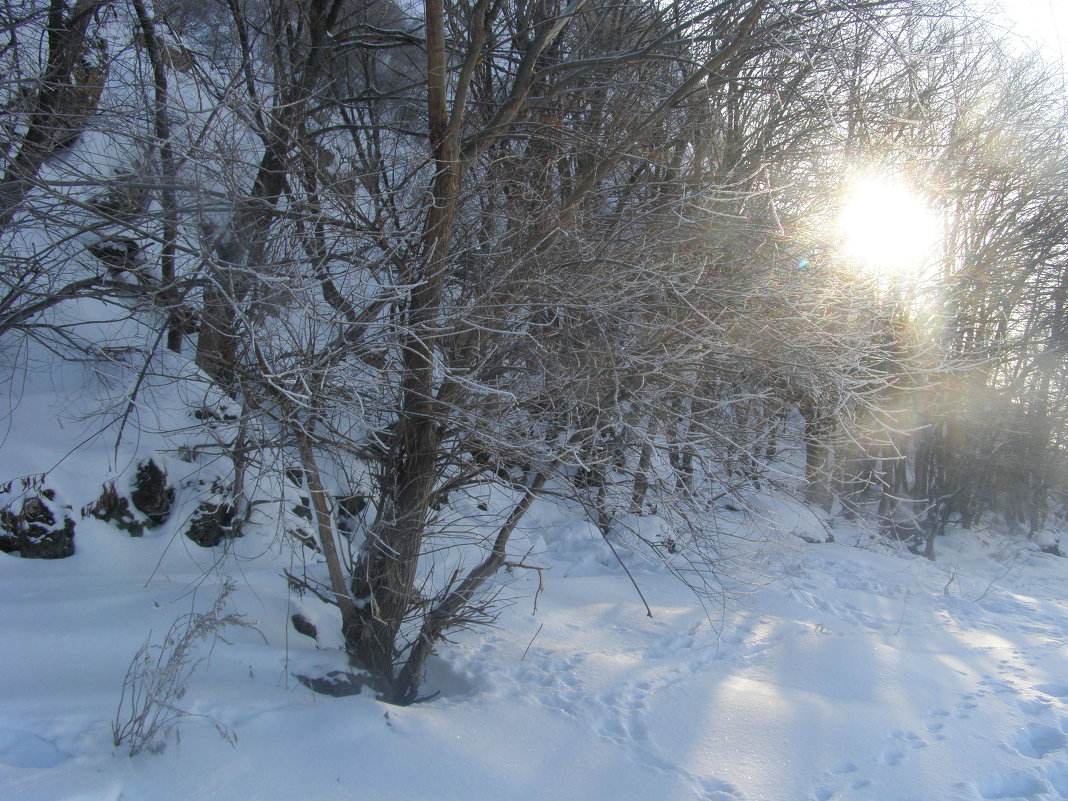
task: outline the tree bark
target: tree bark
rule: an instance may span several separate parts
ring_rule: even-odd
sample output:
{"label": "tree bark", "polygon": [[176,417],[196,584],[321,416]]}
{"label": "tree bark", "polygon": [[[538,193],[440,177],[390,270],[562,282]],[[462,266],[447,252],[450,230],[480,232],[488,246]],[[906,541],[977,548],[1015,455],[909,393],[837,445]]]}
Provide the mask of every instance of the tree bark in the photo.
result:
{"label": "tree bark", "polygon": [[466,576],[457,587],[444,596],[424,620],[420,633],[396,681],[391,700],[396,703],[406,704],[415,701],[424,664],[445,631],[456,625],[457,620],[484,583],[504,565],[508,541],[515,528],[545,485],[548,474],[539,471],[527,488],[524,495],[513,509],[499,531],[492,549],[485,559]]}
{"label": "tree bark", "polygon": [[[88,26],[98,10],[105,5],[106,0],[79,0],[68,14],[67,0],[50,0],[47,28],[48,54],[38,90],[32,101],[28,123],[17,153],[0,180],[0,230],[7,228],[34,185],[39,171],[46,159],[78,133],[84,124],[89,99],[93,108],[102,86],[95,87],[95,97],[80,97],[79,91],[92,93],[92,87],[77,87],[73,75],[77,62],[86,54]],[[83,102],[71,102],[77,98]]]}

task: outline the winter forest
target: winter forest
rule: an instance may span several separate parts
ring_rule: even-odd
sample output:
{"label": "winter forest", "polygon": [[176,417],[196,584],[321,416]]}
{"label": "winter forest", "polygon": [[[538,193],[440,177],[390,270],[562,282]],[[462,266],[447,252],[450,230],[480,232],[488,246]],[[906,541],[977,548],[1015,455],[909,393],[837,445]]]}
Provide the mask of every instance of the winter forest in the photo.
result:
{"label": "winter forest", "polygon": [[1063,63],[1020,36],[996,9],[968,0],[0,0],[0,796],[31,801],[283,800],[902,801],[1068,798],[1068,244],[1068,96]]}

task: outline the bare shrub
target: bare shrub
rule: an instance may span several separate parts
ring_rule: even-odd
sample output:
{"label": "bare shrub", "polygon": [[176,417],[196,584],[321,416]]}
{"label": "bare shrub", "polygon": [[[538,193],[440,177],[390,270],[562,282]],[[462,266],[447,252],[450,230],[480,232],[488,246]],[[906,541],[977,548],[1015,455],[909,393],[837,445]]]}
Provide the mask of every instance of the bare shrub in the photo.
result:
{"label": "bare shrub", "polygon": [[112,728],[114,745],[128,744],[131,758],[144,751],[157,754],[163,751],[167,737],[183,717],[207,717],[222,737],[232,745],[236,745],[236,733],[214,718],[194,714],[176,705],[185,694],[190,679],[206,656],[197,654],[202,643],[210,640],[209,654],[218,640],[226,641],[220,634],[222,629],[232,626],[250,627],[238,613],[223,614],[228,600],[235,588],[232,579],[226,579],[211,609],[204,613],[191,612],[177,619],[170,628],[162,644],[151,644],[151,636],[136,652],[127,671]]}

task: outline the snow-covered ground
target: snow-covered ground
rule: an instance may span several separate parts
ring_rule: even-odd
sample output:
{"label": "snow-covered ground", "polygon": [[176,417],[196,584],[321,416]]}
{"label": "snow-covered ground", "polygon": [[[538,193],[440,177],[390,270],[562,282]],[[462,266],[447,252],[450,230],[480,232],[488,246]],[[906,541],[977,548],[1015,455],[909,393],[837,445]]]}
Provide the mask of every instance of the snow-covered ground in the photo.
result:
{"label": "snow-covered ground", "polygon": [[[669,574],[651,568],[634,574],[654,613],[651,619],[626,577],[581,524],[567,525],[559,508],[540,501],[526,520],[526,537],[544,548],[526,559],[547,569],[535,604],[538,576],[522,570],[506,591],[513,601],[494,627],[463,632],[432,661],[425,689],[438,697],[403,709],[362,696],[333,699],[314,694],[292,677],[342,666],[331,617],[317,600],[292,598],[280,573],[290,556],[266,535],[245,537],[227,552],[199,548],[165,527],[136,540],[97,520],[79,521],[75,557],[54,562],[0,556],[0,798],[33,801],[339,800],[352,801],[520,801],[524,799],[777,801],[1068,798],[1068,561],[996,534],[955,533],[940,540],[936,564],[867,540],[853,529],[837,528],[835,543],[807,544],[794,537],[754,557],[758,572],[773,580],[707,610]],[[112,726],[127,665],[146,637],[158,643],[175,617],[210,607],[227,575],[238,585],[228,604],[256,628],[229,628],[195,673],[179,705],[186,713],[163,753],[131,756],[112,745]],[[288,625],[297,610],[320,624],[319,644]],[[217,726],[237,735],[233,748],[218,733]]]}
{"label": "snow-covered ground", "polygon": [[[183,365],[164,364],[158,386],[148,374],[121,444],[102,409],[124,410],[132,374],[92,375],[97,366],[43,361],[11,371],[0,451],[0,501],[11,504],[22,484],[2,492],[6,479],[47,473],[56,511],[68,505],[77,523],[74,557],[44,562],[0,553],[0,801],[535,801],[825,801],[829,799],[908,801],[1068,798],[1068,562],[1018,537],[955,530],[939,540],[934,564],[839,521],[825,544],[823,522],[784,496],[755,497],[746,513],[724,504],[716,513],[723,533],[753,535],[733,541],[744,557],[723,566],[724,598],[704,603],[661,566],[645,564],[619,548],[653,615],[594,528],[575,510],[547,498],[535,502],[513,541],[513,554],[544,570],[502,571],[501,613],[495,625],[461,632],[430,661],[425,690],[433,699],[400,709],[365,695],[335,698],[315,694],[296,679],[344,668],[335,609],[289,591],[283,570],[299,571],[306,552],[278,533],[268,505],[245,536],[225,548],[201,549],[181,534],[214,466],[181,455],[152,429],[206,436],[190,411],[213,399],[193,381],[171,381]],[[182,713],[162,753],[129,754],[112,736],[127,668],[143,642],[160,643],[176,618],[210,609],[227,583],[235,585],[225,609],[242,615],[247,626],[232,626],[191,655],[202,660],[174,707]],[[104,480],[126,477],[147,454],[161,460],[181,490],[168,523],[137,538],[77,511],[97,497]],[[290,621],[298,611],[318,626],[318,641],[296,632]]]}

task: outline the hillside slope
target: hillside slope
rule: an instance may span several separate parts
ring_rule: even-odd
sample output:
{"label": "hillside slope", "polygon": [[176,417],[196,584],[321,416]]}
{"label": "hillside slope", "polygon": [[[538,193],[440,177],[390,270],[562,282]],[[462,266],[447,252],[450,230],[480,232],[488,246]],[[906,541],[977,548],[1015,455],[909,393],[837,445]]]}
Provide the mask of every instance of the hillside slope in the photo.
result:
{"label": "hillside slope", "polygon": [[[1066,561],[1002,537],[964,532],[945,537],[937,564],[873,543],[854,529],[837,528],[835,543],[809,545],[794,537],[753,551],[750,565],[762,581],[709,610],[663,570],[632,568],[653,617],[584,523],[568,519],[565,509],[540,501],[525,522],[530,564],[541,566],[542,592],[533,574],[506,576],[509,604],[494,627],[467,631],[433,661],[426,685],[434,699],[401,709],[362,695],[336,699],[314,694],[294,678],[344,667],[331,617],[317,600],[291,596],[281,575],[292,556],[264,533],[237,540],[229,551],[197,548],[167,526],[136,540],[94,519],[80,522],[75,557],[50,562],[0,556],[0,676],[0,785],[3,797],[31,801],[217,799],[401,800],[494,799],[714,799],[721,801],[1068,798],[1068,604],[1064,597]],[[210,607],[227,576],[237,587],[226,603],[256,628],[231,627],[205,656],[177,706],[184,712],[163,753],[128,757],[126,747],[113,747],[111,729],[127,664],[146,636],[158,644],[176,616]],[[298,609],[319,625],[319,644],[288,625]],[[235,746],[227,745],[216,729],[233,734]]]}

